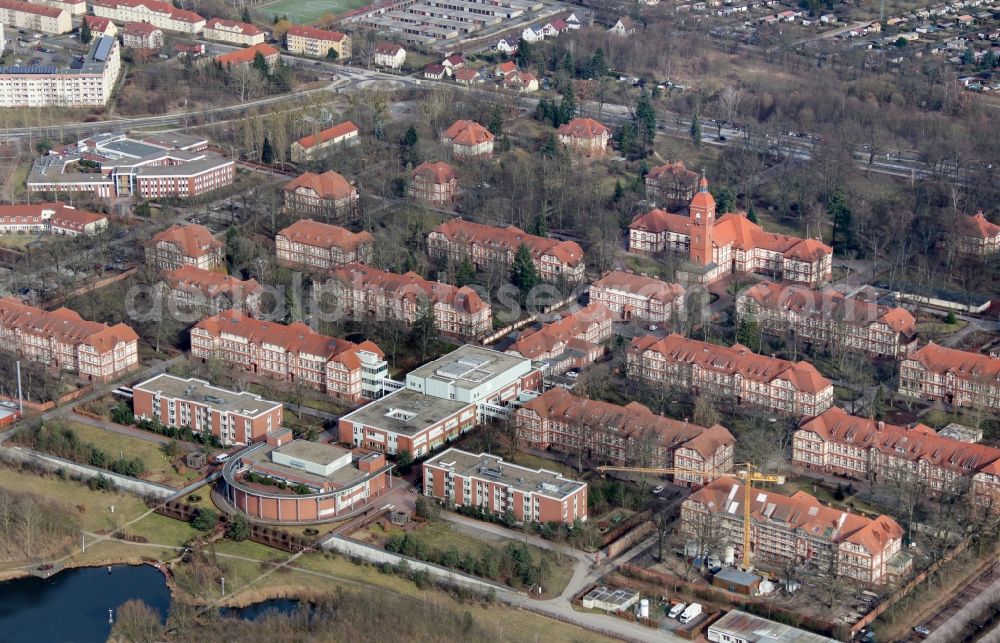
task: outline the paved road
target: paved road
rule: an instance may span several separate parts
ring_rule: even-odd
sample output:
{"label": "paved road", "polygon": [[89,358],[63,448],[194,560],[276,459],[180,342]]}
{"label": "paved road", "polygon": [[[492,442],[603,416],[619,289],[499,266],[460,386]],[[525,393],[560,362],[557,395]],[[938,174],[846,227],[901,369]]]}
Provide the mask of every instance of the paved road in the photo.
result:
{"label": "paved road", "polygon": [[[925,640],[929,643],[948,643],[957,640],[962,630],[971,621],[979,617],[980,613],[988,607],[990,603],[1000,599],[1000,565],[995,565],[984,574],[967,585],[957,594],[942,601],[944,607],[923,623],[932,632]],[[906,641],[916,643],[922,638],[914,634]],[[984,638],[982,640],[998,640]]]}

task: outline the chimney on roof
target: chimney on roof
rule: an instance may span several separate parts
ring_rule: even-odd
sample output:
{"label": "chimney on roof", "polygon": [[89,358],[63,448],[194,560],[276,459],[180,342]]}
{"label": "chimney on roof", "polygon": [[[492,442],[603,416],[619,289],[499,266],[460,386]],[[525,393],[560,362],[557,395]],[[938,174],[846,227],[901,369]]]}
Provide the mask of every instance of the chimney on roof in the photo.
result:
{"label": "chimney on roof", "polygon": [[880,420],[877,423],[877,429],[880,433],[884,428],[885,425],[884,421]]}

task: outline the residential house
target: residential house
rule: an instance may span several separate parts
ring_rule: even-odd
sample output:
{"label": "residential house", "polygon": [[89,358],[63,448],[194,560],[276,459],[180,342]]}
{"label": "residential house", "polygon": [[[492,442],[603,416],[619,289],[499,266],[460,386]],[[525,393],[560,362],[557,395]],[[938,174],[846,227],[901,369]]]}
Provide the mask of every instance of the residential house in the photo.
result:
{"label": "residential house", "polygon": [[441,139],[443,144],[451,146],[452,154],[457,158],[469,158],[492,155],[495,137],[488,129],[476,122],[467,120],[458,120],[443,133]]}
{"label": "residential house", "polygon": [[575,118],[559,128],[559,142],[573,151],[589,156],[602,156],[608,150],[608,143],[611,139],[611,130],[591,118]]}
{"label": "residential house", "polygon": [[505,61],[495,66],[494,75],[499,78],[504,78],[507,74],[514,73],[518,68],[516,62],[512,61]]}
{"label": "residential house", "polygon": [[458,180],[456,172],[449,164],[442,162],[425,162],[414,168],[411,174],[411,179],[408,186],[408,194],[413,198],[440,205],[446,204],[454,201],[458,188]]}
{"label": "residential house", "polygon": [[393,69],[401,69],[406,59],[406,51],[401,45],[386,41],[382,41],[376,44],[374,59],[374,65],[381,67],[385,67]]}
{"label": "residential house", "polygon": [[538,91],[539,87],[539,81],[537,77],[529,72],[516,71],[504,76],[502,83],[504,88],[513,91],[521,93],[529,93]]}
{"label": "residential house", "polygon": [[374,239],[367,230],[356,233],[341,227],[306,219],[300,219],[277,233],[275,240],[277,261],[282,265],[314,271],[327,271],[351,263],[371,263],[373,255]]}
{"label": "residential house", "polygon": [[198,224],[175,225],[153,236],[145,247],[146,262],[158,270],[166,270],[179,268],[185,265],[189,265],[207,270],[211,270],[224,265],[224,244],[215,238],[207,228]]}
{"label": "residential house", "polygon": [[155,26],[151,24],[143,22],[130,22],[125,24],[122,33],[122,42],[124,47],[133,49],[144,50],[157,50],[163,47],[164,39],[163,31]]}
{"label": "residential house", "polygon": [[202,36],[207,39],[247,46],[259,45],[265,43],[265,35],[264,31],[249,23],[212,17],[206,24]]}
{"label": "residential house", "polygon": [[424,79],[438,80],[442,80],[449,75],[448,69],[442,65],[437,63],[430,63],[424,67],[422,74]]}
{"label": "residential house", "polygon": [[624,16],[619,19],[608,31],[610,33],[622,37],[627,37],[633,35],[636,31],[636,26],[634,22],[631,18]]}
{"label": "residential house", "polygon": [[572,283],[581,283],[586,275],[582,248],[574,241],[561,241],[529,234],[514,226],[502,228],[467,221],[457,218],[446,222],[433,229],[428,236],[428,252],[432,257],[449,258],[457,263],[467,259],[477,268],[483,269],[492,263],[510,266],[519,247],[523,244],[527,246],[542,279],[553,282],[563,280]]}
{"label": "residential house", "polygon": [[635,337],[629,347],[626,358],[630,377],[652,387],[670,386],[689,391],[694,395],[707,394],[732,400],[738,405],[758,408],[766,412],[796,417],[815,416],[833,404],[833,385],[808,362],[795,362],[757,354],[738,344],[726,347],[690,339],[672,333],[665,338],[650,336]]}
{"label": "residential house", "polygon": [[352,56],[352,49],[351,38],[346,34],[336,31],[328,31],[309,26],[292,25],[286,33],[286,46],[289,52],[295,54],[302,54],[319,58],[328,58],[332,56],[338,60],[349,60]]}
{"label": "residential house", "polygon": [[551,322],[544,324],[539,329],[525,329],[505,352],[531,359],[534,363],[544,362],[548,366],[544,369],[545,375],[557,375],[573,368],[583,368],[599,359],[606,352],[602,344],[613,335],[612,321],[614,316],[602,303],[594,302],[579,310],[561,315]]}
{"label": "residential house", "polygon": [[470,67],[462,67],[454,72],[453,77],[456,82],[466,85],[470,85],[485,82],[478,70]]}
{"label": "residential house", "polygon": [[97,38],[104,36],[117,37],[119,32],[117,27],[111,19],[90,15],[85,15],[82,20],[89,25],[93,38]]}
{"label": "residential house", "polygon": [[359,192],[343,176],[331,170],[320,174],[306,172],[284,185],[285,208],[290,211],[309,216],[317,216],[327,220],[332,219],[343,219],[355,213],[359,202]]}
{"label": "residential house", "polygon": [[449,70],[449,74],[454,74],[455,71],[466,66],[467,62],[461,53],[455,53],[445,58],[441,63],[445,68]]}

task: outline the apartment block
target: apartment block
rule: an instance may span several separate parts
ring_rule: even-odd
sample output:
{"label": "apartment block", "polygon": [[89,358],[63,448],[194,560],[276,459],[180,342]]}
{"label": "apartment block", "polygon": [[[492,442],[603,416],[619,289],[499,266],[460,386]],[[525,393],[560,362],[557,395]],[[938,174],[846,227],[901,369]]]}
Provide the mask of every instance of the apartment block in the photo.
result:
{"label": "apartment block", "polygon": [[215,238],[207,228],[198,224],[175,225],[153,236],[145,247],[146,262],[159,270],[175,269],[187,265],[206,270],[210,270],[224,265],[224,244]]}
{"label": "apartment block", "polygon": [[422,466],[424,495],[457,506],[474,506],[500,517],[510,514],[518,521],[545,523],[553,522],[571,525],[577,520],[585,521],[588,515],[586,483],[570,479],[546,469],[533,469],[506,462],[500,457],[486,453],[475,454],[454,448],[450,448],[426,461]]}
{"label": "apartment block", "polygon": [[370,263],[373,255],[374,237],[367,231],[355,233],[344,228],[307,219],[300,219],[277,234],[275,239],[277,258],[281,265],[315,271],[327,271],[351,263]]}
{"label": "apartment block", "polygon": [[286,46],[289,52],[295,54],[301,54],[321,58],[326,58],[331,50],[336,53],[336,60],[348,60],[352,57],[351,38],[346,34],[335,31],[328,31],[308,26],[292,25],[286,33]]}
{"label": "apartment block", "polygon": [[343,176],[333,171],[328,171],[321,174],[307,172],[287,183],[284,187],[284,196],[285,206],[289,211],[311,217],[321,217],[328,221],[332,218],[342,219],[356,214],[359,201],[359,192]]}
{"label": "apartment block", "polygon": [[589,290],[590,301],[601,303],[614,313],[618,320],[662,323],[670,321],[683,312],[685,305],[685,291],[682,286],[655,278],[621,271],[614,271],[606,274],[600,279],[592,283]]}
{"label": "apartment block", "polygon": [[76,209],[61,202],[43,203],[8,205],[0,205],[0,233],[8,234],[15,233],[47,233],[63,236],[92,236],[107,228],[108,222],[106,215]]}
{"label": "apartment block", "polygon": [[784,286],[767,281],[753,285],[736,299],[736,309],[739,320],[754,320],[765,333],[791,340],[795,338],[829,348],[840,348],[862,352],[881,357],[902,358],[917,348],[916,320],[910,312],[900,307],[892,308],[856,297],[848,297],[831,288],[820,291],[791,285]]}
{"label": "apartment block", "polygon": [[211,434],[227,445],[247,445],[264,440],[267,433],[280,428],[283,420],[283,403],[263,399],[258,395],[247,392],[238,392],[214,386],[203,380],[161,374],[132,387],[135,418],[155,420],[168,427],[190,427],[194,432]]}
{"label": "apartment block", "polygon": [[[44,66],[25,67],[17,66],[0,68],[0,108],[48,107],[52,106],[75,107],[103,106],[109,101],[121,71],[120,48],[115,38],[106,36],[94,40],[83,61],[66,67]],[[57,11],[46,7],[38,7],[47,11]],[[9,17],[3,21],[9,23]]]}
{"label": "apartment block", "polygon": [[603,343],[613,335],[612,313],[605,305],[596,302],[576,311],[564,314],[538,328],[523,331],[508,349],[508,353],[518,355],[545,364],[545,375],[561,374],[572,368],[582,368],[594,362],[605,353]]}
{"label": "apartment block", "polygon": [[416,199],[436,204],[446,204],[454,201],[458,190],[458,179],[455,170],[449,164],[442,162],[424,162],[413,169],[408,187],[408,195]]}
{"label": "apartment block", "polygon": [[512,264],[517,251],[522,244],[528,247],[536,267],[544,280],[554,282],[561,280],[571,283],[581,283],[586,275],[582,248],[574,241],[561,241],[529,234],[514,226],[502,228],[467,221],[457,218],[441,224],[428,234],[428,253],[433,257],[452,259],[456,264],[468,259],[478,270],[497,263],[508,267]]}
{"label": "apartment block", "polygon": [[290,383],[298,383],[322,391],[331,396],[355,402],[381,395],[388,369],[382,350],[374,342],[367,341],[357,344],[349,341],[320,334],[301,322],[286,324],[257,320],[234,310],[227,310],[199,322],[191,329],[191,355],[203,361],[217,359],[255,374]]}
{"label": "apartment block", "polygon": [[628,349],[627,362],[629,375],[651,386],[667,385],[690,391],[695,395],[706,394],[732,400],[738,405],[758,408],[766,412],[796,417],[816,416],[833,404],[833,385],[810,364],[804,361],[794,362],[757,354],[738,344],[727,347],[685,338],[675,333],[663,338],[648,336],[634,338]]}
{"label": "apartment block", "polygon": [[252,315],[257,315],[260,311],[261,299],[264,289],[255,279],[243,280],[211,270],[200,268],[187,264],[175,269],[164,270],[160,275],[160,288],[171,304],[181,310],[190,310],[209,315],[232,309]]}
{"label": "apartment block", "polygon": [[793,464],[802,468],[883,485],[895,482],[923,485],[924,492],[936,496],[959,491],[962,485],[969,483],[975,505],[1000,514],[1000,449],[946,437],[919,423],[909,427],[853,416],[838,408],[834,407],[803,424],[793,435]]}
{"label": "apartment block", "polygon": [[26,305],[12,297],[0,298],[0,349],[46,366],[74,372],[92,381],[103,382],[113,381],[138,367],[137,336],[133,329],[124,324],[108,325],[83,319],[75,312],[66,308],[49,311]]}
{"label": "apartment block", "polygon": [[397,320],[408,326],[416,323],[425,305],[433,306],[436,327],[440,333],[454,337],[475,338],[492,331],[492,309],[472,288],[455,286],[425,279],[413,272],[400,275],[356,263],[331,269],[329,281],[314,285],[314,293],[319,296],[329,295],[340,314],[350,318],[362,320]]}
{"label": "apartment block", "polygon": [[72,17],[85,15],[87,11],[87,5],[86,0],[40,0],[31,3],[64,10]]}
{"label": "apartment block", "polygon": [[699,182],[698,190],[690,202],[687,216],[656,209],[635,218],[629,225],[629,250],[636,253],[655,254],[670,251],[689,255],[685,272],[693,282],[710,283],[733,273],[747,274],[760,272],[779,277],[783,280],[814,286],[829,280],[832,274],[832,248],[820,241],[767,232],[747,218],[746,213],[725,213],[716,221],[716,204],[708,189],[708,182],[703,176]]}
{"label": "apartment block", "polygon": [[72,31],[72,18],[70,13],[65,7],[23,2],[19,0],[0,0],[0,23],[19,29],[28,29],[48,34],[62,34]]}
{"label": "apartment block", "polygon": [[290,154],[292,162],[299,163],[311,161],[330,155],[338,146],[356,143],[359,139],[359,129],[352,121],[346,121],[316,133],[302,138],[292,143],[290,147]]}
{"label": "apartment block", "polygon": [[122,43],[124,47],[132,49],[138,49],[157,50],[163,47],[164,41],[164,35],[162,30],[154,25],[144,22],[130,22],[125,24],[122,30]]}
{"label": "apartment block", "polygon": [[[790,560],[812,565],[820,569],[835,569],[837,574],[863,583],[884,584],[888,580],[890,560],[901,551],[903,528],[885,514],[872,519],[826,506],[814,497],[802,491],[788,496],[762,489],[754,489],[751,493],[751,545],[755,559],[777,563]],[[735,548],[738,556],[742,556],[745,490],[735,478],[721,477],[691,494],[681,505],[681,532],[699,541],[710,534],[713,540]]]}
{"label": "apartment block", "polygon": [[900,363],[899,393],[908,398],[930,401],[938,401],[958,407],[969,407],[1000,411],[1000,358],[944,347],[932,342],[912,353]]}
{"label": "apartment block", "polygon": [[[89,24],[93,38],[99,38],[103,36],[108,36],[117,37],[119,32],[114,22],[107,18],[103,18],[91,15],[85,15],[81,21]],[[84,6],[84,10],[86,10],[86,3],[82,3]]]}
{"label": "apartment block", "polygon": [[464,158],[487,157],[492,155],[494,146],[494,135],[487,128],[476,122],[468,120],[459,120],[454,123],[442,134],[441,139],[442,144],[449,146],[453,156],[459,159]]}
{"label": "apartment block", "polygon": [[251,24],[243,22],[218,18],[212,18],[206,22],[202,35],[206,39],[248,46],[263,44],[265,40],[265,33],[257,27]]}
{"label": "apartment block", "polygon": [[693,472],[672,476],[675,484],[700,485],[732,469],[735,439],[726,428],[720,425],[705,427],[655,414],[647,407],[636,402],[622,406],[577,396],[561,388],[552,388],[519,407],[514,414],[519,436],[525,446],[535,449],[550,449],[566,453],[585,453],[588,458],[616,466],[673,467],[687,469]]}
{"label": "apartment block", "polygon": [[156,0],[92,0],[91,5],[94,15],[111,19],[118,23],[145,22],[161,29],[193,35],[201,33],[206,24],[206,19],[192,11],[180,9],[167,2]]}
{"label": "apartment block", "polygon": [[685,167],[683,161],[676,161],[652,168],[645,176],[646,197],[657,207],[679,207],[691,202],[698,187],[699,175]]}
{"label": "apartment block", "polygon": [[341,442],[394,455],[406,450],[415,457],[420,457],[448,443],[487,420],[509,417],[515,404],[523,400],[522,393],[539,390],[542,384],[540,371],[534,368],[529,360],[473,345],[464,345],[451,353],[418,368],[408,374],[402,387],[340,418],[339,431]]}

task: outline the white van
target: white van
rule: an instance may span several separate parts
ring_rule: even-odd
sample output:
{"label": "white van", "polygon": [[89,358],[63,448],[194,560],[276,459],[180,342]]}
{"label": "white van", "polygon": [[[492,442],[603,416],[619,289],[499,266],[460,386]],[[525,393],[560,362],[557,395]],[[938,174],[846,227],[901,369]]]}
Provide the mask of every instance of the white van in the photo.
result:
{"label": "white van", "polygon": [[678,603],[671,608],[668,614],[669,618],[676,618],[687,608],[686,604],[682,603]]}
{"label": "white van", "polygon": [[691,603],[681,614],[678,619],[681,624],[687,624],[702,614],[702,606],[698,603]]}
{"label": "white van", "polygon": [[223,452],[217,455],[212,458],[212,462],[216,464],[221,464],[227,461],[230,457],[228,453]]}

